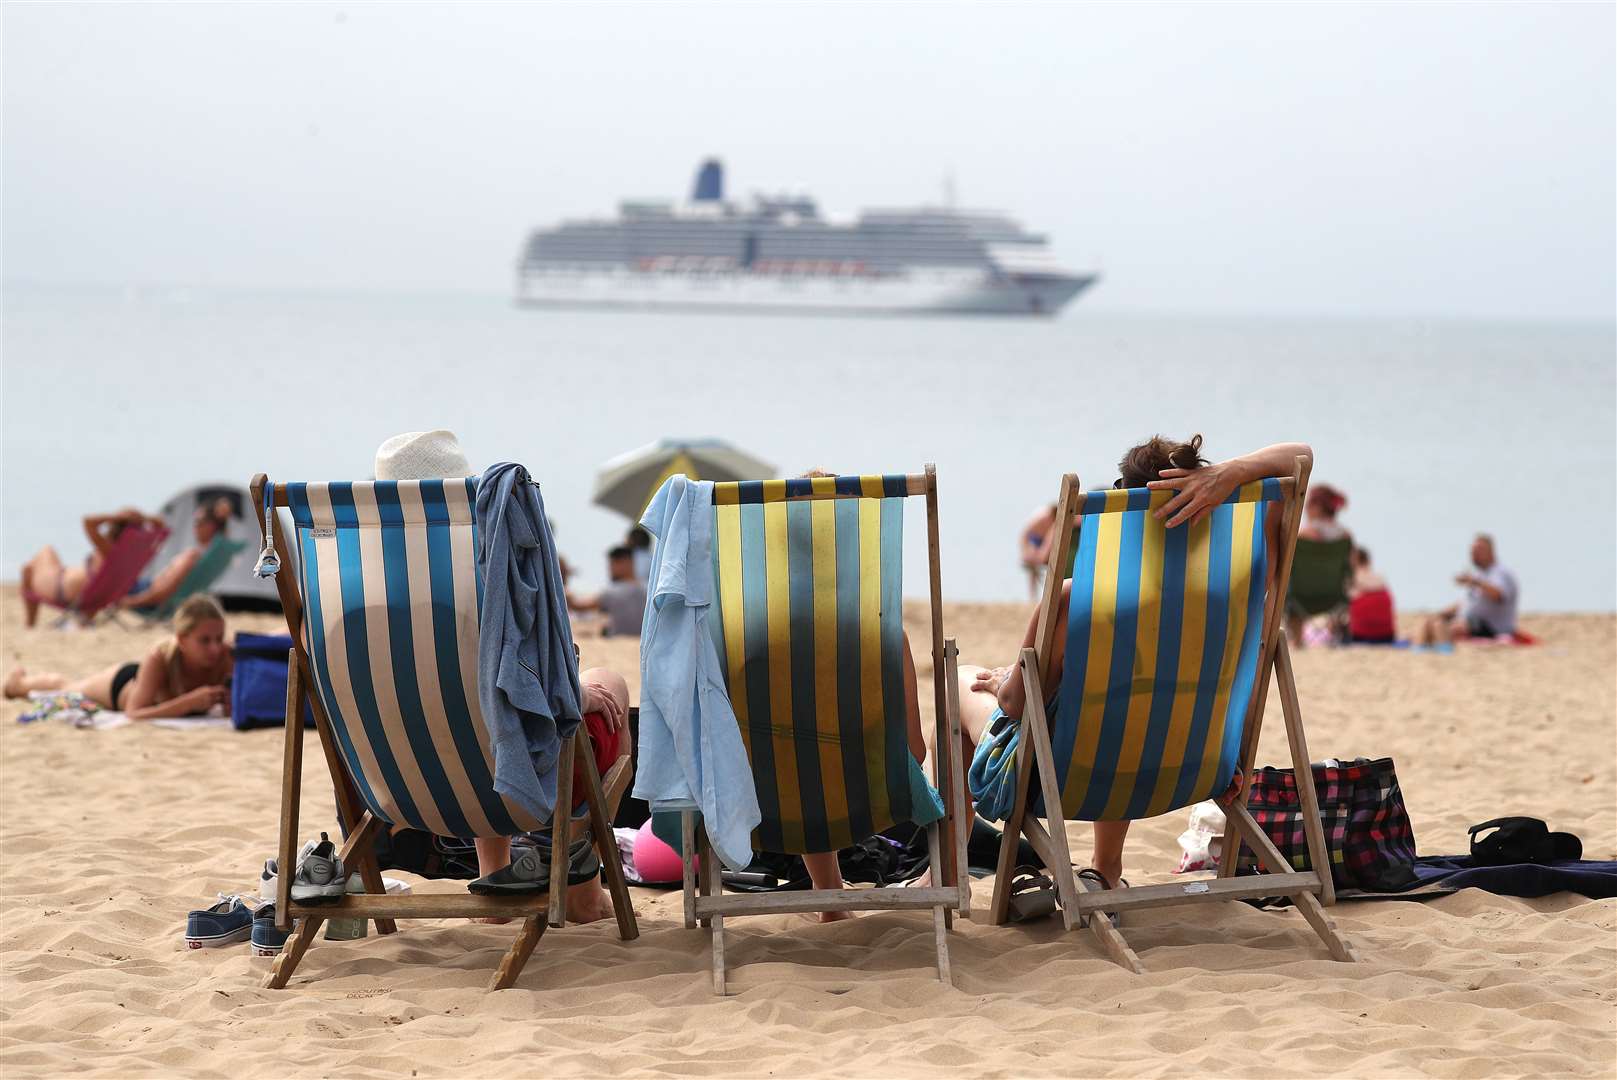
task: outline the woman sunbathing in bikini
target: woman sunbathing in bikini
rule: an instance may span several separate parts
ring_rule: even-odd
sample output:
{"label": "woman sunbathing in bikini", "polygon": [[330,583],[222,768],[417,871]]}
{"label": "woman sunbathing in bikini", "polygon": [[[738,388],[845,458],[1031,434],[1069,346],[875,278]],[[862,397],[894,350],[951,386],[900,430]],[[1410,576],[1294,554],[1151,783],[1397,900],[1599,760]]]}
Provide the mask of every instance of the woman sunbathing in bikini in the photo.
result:
{"label": "woman sunbathing in bikini", "polygon": [[[25,604],[25,623],[30,628],[36,624],[40,604],[46,600],[66,609],[77,602],[86,584],[100,568],[115,541],[129,525],[145,522],[161,528],[165,523],[161,518],[151,517],[131,508],[113,514],[88,516],[83,521],[85,534],[92,541],[92,551],[82,564],[65,564],[54,547],[46,546],[21,567],[21,591]],[[172,596],[215,537],[224,533],[232,515],[229,500],[221,499],[210,505],[197,508],[193,521],[194,546],[184,550],[155,574],[138,582],[130,595],[118,603],[124,608],[155,607]]]}
{"label": "woman sunbathing in bikini", "polygon": [[[1175,491],[1174,497],[1154,513],[1170,529],[1194,524],[1243,484],[1263,478],[1292,475],[1297,457],[1313,458],[1310,446],[1300,443],[1278,444],[1220,463],[1208,463],[1200,456],[1201,436],[1182,444],[1159,436],[1129,450],[1123,457],[1116,487]],[[999,713],[1019,719],[1026,704],[1025,689],[1015,664],[993,669],[964,665],[959,668],[961,725],[967,762]],[[1118,886],[1123,874],[1122,856],[1129,820],[1094,821],[1094,849],[1090,866],[1110,889]],[[1063,582],[1047,687],[1053,692],[1060,682],[1066,637],[1065,631],[1071,582]],[[1024,635],[1023,647],[1033,647],[1039,614],[1035,608]],[[1279,522],[1276,505],[1271,507],[1266,524],[1271,544],[1277,538]]]}
{"label": "woman sunbathing in bikini", "polygon": [[22,698],[35,689],[77,691],[106,709],[121,711],[136,720],[196,715],[222,704],[228,711],[233,658],[226,640],[225,614],[216,601],[206,596],[195,596],[183,603],[173,617],[173,637],[155,646],[142,661],[115,665],[76,681],[55,673],[30,674],[22,667],[13,670],[4,683],[6,698]]}
{"label": "woman sunbathing in bikini", "polygon": [[41,603],[46,600],[66,609],[77,602],[86,584],[100,568],[115,542],[127,527],[144,522],[160,527],[164,524],[161,519],[150,517],[131,507],[111,514],[89,515],[82,520],[84,532],[92,544],[92,550],[83,563],[65,564],[54,547],[48,545],[21,566],[20,577],[21,591],[25,604],[25,620],[28,627],[35,626]]}

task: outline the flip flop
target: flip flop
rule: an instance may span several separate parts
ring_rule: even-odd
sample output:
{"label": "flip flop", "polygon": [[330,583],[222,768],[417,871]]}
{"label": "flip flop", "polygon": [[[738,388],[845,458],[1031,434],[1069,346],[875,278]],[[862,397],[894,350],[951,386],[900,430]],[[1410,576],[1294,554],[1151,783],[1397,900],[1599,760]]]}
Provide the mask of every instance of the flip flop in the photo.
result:
{"label": "flip flop", "polygon": [[[1110,891],[1111,887],[1107,883],[1105,877],[1097,870],[1088,867],[1078,870],[1076,877],[1090,886],[1090,891]],[[1104,912],[1114,928],[1121,926],[1121,914],[1117,912]],[[1128,882],[1124,879],[1119,879],[1119,888],[1128,888]],[[1090,916],[1084,916],[1081,923],[1086,926]]]}
{"label": "flip flop", "polygon": [[1057,894],[1053,880],[1033,866],[1025,865],[1016,868],[1010,885],[1009,912],[1010,921],[1021,923],[1049,917],[1057,911]]}

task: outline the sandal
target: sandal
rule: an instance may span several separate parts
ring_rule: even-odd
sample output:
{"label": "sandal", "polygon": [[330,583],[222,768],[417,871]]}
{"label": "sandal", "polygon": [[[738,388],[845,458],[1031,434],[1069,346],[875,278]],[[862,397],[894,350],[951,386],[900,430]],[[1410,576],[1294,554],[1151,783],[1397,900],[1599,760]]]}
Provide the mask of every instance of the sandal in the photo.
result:
{"label": "sandal", "polygon": [[[1076,875],[1079,880],[1090,886],[1089,891],[1109,891],[1111,887],[1100,872],[1092,868],[1079,869]],[[1121,914],[1117,912],[1104,912],[1112,926],[1117,929],[1121,924]],[[1118,888],[1128,888],[1128,881],[1120,878]],[[1081,921],[1082,925],[1087,926],[1090,916],[1084,916]]]}
{"label": "sandal", "polygon": [[1011,922],[1026,922],[1051,916],[1057,911],[1057,895],[1055,885],[1052,879],[1031,865],[1023,865],[1015,870],[1010,884],[1009,917]]}

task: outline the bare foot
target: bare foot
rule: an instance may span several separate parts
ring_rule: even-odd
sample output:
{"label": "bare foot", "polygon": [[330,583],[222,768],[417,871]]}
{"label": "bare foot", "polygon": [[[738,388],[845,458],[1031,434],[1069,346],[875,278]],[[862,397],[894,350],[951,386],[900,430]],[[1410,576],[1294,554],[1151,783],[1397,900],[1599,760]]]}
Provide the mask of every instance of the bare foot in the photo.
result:
{"label": "bare foot", "polygon": [[851,911],[826,911],[817,913],[817,921],[821,923],[829,923],[854,919],[857,915]]}
{"label": "bare foot", "polygon": [[586,923],[612,918],[616,915],[609,895],[597,882],[593,881],[572,887],[568,891],[566,906],[566,917],[569,922]]}
{"label": "bare foot", "polygon": [[468,921],[475,924],[498,925],[509,924],[513,920],[508,917],[491,917],[478,917],[470,918]]}
{"label": "bare foot", "polygon": [[4,684],[4,692],[7,699],[26,697],[29,692],[35,690],[51,690],[60,689],[66,685],[66,680],[58,674],[48,672],[30,676],[24,667],[18,666],[8,674]]}

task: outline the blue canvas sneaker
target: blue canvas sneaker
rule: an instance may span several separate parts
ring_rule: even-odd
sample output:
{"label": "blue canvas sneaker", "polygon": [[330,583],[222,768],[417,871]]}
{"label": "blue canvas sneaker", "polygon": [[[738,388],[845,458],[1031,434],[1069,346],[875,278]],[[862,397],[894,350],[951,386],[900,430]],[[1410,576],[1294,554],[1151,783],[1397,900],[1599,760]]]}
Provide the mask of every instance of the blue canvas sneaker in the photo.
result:
{"label": "blue canvas sneaker", "polygon": [[253,913],[240,896],[220,894],[220,902],[205,910],[192,911],[188,914],[185,938],[188,948],[220,947],[247,940],[252,932]]}

